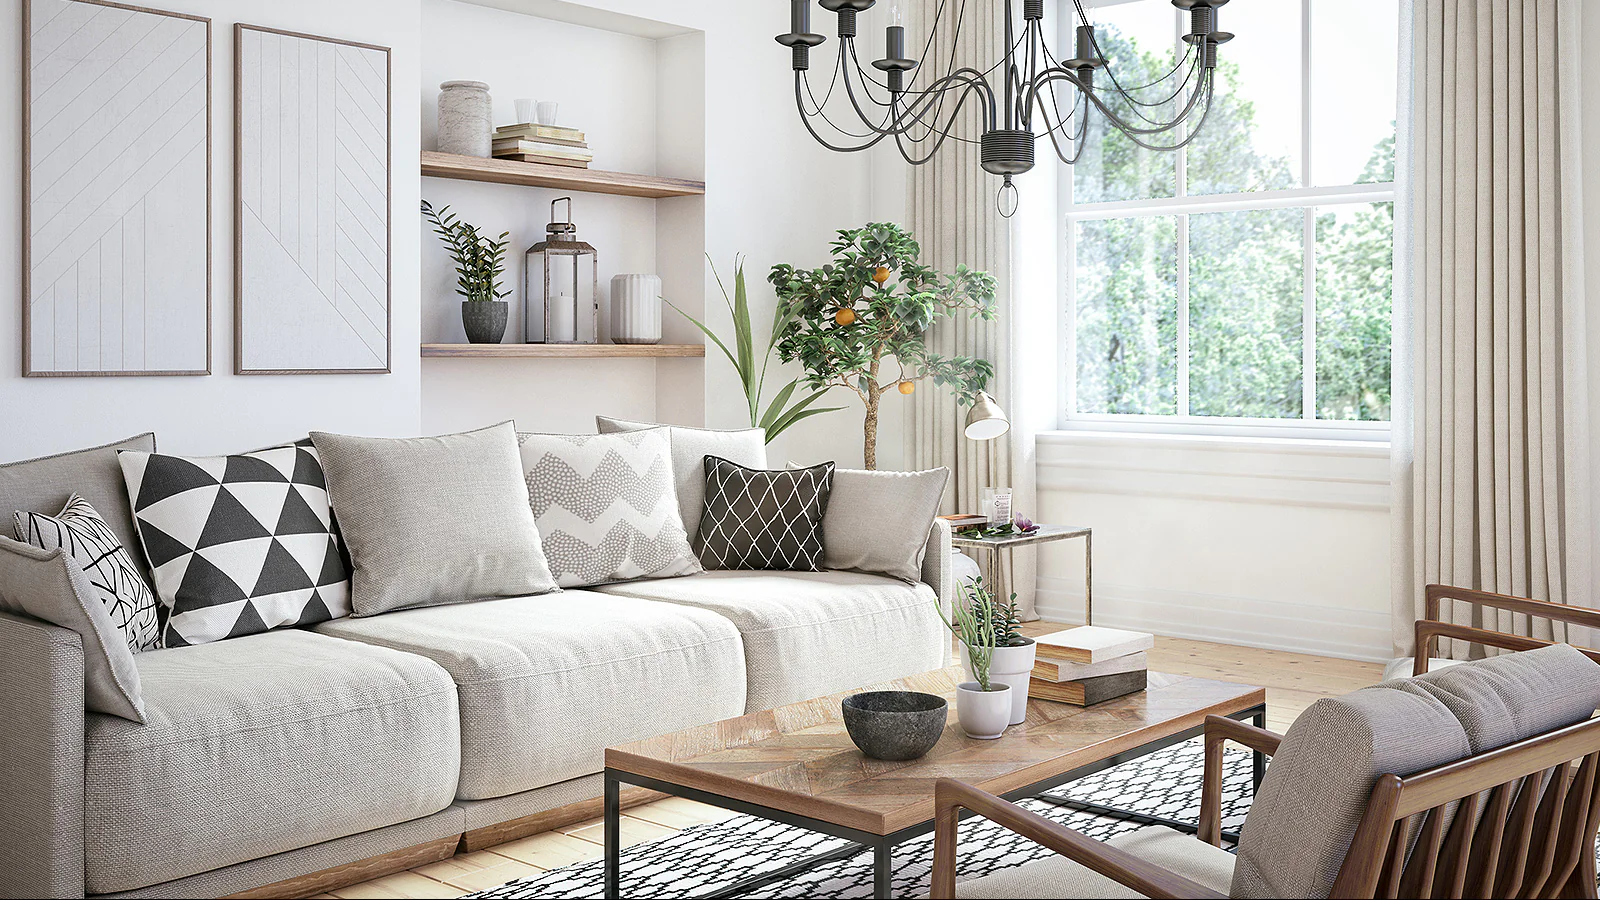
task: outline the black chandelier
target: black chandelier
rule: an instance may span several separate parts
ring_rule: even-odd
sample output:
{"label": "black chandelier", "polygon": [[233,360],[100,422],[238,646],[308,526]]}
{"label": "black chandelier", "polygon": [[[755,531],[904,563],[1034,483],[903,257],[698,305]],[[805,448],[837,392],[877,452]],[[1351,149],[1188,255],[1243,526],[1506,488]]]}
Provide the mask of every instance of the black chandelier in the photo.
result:
{"label": "black chandelier", "polygon": [[[917,166],[929,162],[948,139],[971,143],[973,138],[954,135],[960,112],[975,97],[983,133],[978,139],[982,169],[1004,178],[998,203],[1005,216],[1015,211],[1017,199],[1012,177],[1034,168],[1036,142],[1048,135],[1061,161],[1073,165],[1083,152],[1090,113],[1095,111],[1138,146],[1161,151],[1177,150],[1192,141],[1203,125],[1214,99],[1217,47],[1234,37],[1217,29],[1217,10],[1229,0],[1170,0],[1191,15],[1186,54],[1166,76],[1141,86],[1125,87],[1102,54],[1081,0],[1071,0],[1077,15],[1075,56],[1057,61],[1044,37],[1045,0],[1022,0],[1022,29],[1017,33],[1012,0],[1005,0],[1005,57],[984,68],[954,66],[967,0],[940,0],[924,51],[926,58],[952,5],[954,22],[950,30],[951,62],[943,73],[919,71],[920,61],[906,54],[906,31],[898,3],[893,7],[886,31],[884,57],[870,62],[877,76],[861,65],[857,48],[858,15],[873,7],[877,0],[816,0],[823,9],[838,14],[839,53],[828,88],[819,100],[809,78],[811,49],[827,39],[810,31],[810,0],[791,0],[791,30],[775,39],[792,50],[796,103],[809,132],[824,147],[841,152],[866,151],[892,136],[905,161]],[[859,122],[849,130],[830,119],[825,108],[840,83]],[[838,134],[827,138],[817,129],[818,120]],[[1095,83],[1098,69],[1105,69],[1106,84]],[[1063,108],[1060,93],[1070,93],[1071,105]]]}

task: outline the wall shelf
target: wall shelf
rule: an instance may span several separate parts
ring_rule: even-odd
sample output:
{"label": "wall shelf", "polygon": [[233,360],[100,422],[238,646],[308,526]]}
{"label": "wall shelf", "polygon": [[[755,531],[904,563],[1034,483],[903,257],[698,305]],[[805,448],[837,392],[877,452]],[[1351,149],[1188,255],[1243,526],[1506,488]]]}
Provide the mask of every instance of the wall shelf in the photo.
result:
{"label": "wall shelf", "polygon": [[674,344],[485,344],[432,343],[421,345],[421,358],[518,359],[550,358],[561,359],[632,358],[703,358],[706,354],[704,345]]}
{"label": "wall shelf", "polygon": [[429,151],[421,151],[421,174],[426,176],[648,198],[665,198],[704,195],[704,182],[655,176],[595,170],[499,159],[490,159]]}

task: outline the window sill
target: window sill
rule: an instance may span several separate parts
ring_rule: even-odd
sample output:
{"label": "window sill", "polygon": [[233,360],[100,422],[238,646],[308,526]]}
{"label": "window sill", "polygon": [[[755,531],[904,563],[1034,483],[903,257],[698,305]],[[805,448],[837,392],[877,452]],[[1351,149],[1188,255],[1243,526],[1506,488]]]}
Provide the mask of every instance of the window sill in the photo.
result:
{"label": "window sill", "polygon": [[1274,435],[1264,428],[1254,433],[1245,433],[1241,430],[1225,433],[1169,428],[1158,430],[1097,427],[1085,423],[1078,426],[1036,433],[1037,444],[1062,446],[1078,444],[1115,445],[1156,448],[1280,453],[1297,455],[1340,456],[1387,459],[1391,451],[1387,431],[1371,430],[1350,430],[1326,437],[1307,437],[1303,431],[1292,435]]}

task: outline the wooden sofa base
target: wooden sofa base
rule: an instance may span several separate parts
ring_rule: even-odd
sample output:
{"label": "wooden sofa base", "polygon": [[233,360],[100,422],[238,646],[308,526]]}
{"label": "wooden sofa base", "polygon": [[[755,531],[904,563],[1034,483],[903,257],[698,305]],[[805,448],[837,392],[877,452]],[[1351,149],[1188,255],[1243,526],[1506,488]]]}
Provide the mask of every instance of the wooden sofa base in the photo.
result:
{"label": "wooden sofa base", "polygon": [[[473,852],[518,839],[600,817],[603,813],[603,798],[597,797],[416,845],[378,856],[287,879],[228,896],[223,900],[272,900],[308,897],[448,859],[458,853]],[[635,807],[659,799],[666,795],[640,788],[624,788],[620,797],[623,808]]]}

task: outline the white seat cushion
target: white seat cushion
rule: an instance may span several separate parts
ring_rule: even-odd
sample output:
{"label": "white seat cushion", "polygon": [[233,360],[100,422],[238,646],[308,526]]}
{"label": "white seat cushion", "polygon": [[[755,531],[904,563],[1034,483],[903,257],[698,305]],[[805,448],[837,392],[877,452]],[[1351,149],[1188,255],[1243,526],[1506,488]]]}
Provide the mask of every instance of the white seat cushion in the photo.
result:
{"label": "white seat cushion", "polygon": [[716,571],[682,578],[628,583],[598,588],[605,593],[660,601],[713,611],[734,623],[742,636],[749,681],[745,711],[753,712],[942,667],[948,637],[938,616],[934,589],[922,583],[912,584],[881,576],[849,572]]}
{"label": "white seat cushion", "polygon": [[[1057,855],[1019,867],[1006,869],[956,885],[959,898],[1105,898],[1112,900],[1123,898],[1144,898],[1141,894],[1062,856]],[[1152,826],[1113,837],[1108,844],[1220,893],[1227,893],[1232,877],[1235,858],[1232,854],[1188,835],[1160,826]]]}
{"label": "white seat cushion", "polygon": [[455,794],[460,755],[456,690],[448,675],[431,661],[417,656],[295,630],[281,630],[188,647],[144,652],[134,657],[142,681],[147,724],[95,713],[85,717],[85,884],[90,895],[126,891],[431,815],[449,806]]}
{"label": "white seat cushion", "polygon": [[477,800],[495,798],[603,771],[603,748],[743,714],[745,694],[745,666],[738,631],[724,618],[705,611],[581,591],[408,610],[367,618],[338,620],[317,626],[325,634],[395,648],[430,658],[447,670],[459,689],[461,716],[460,798]]}
{"label": "white seat cushion", "polygon": [[[1382,680],[1388,680],[1413,677],[1414,657],[1393,659],[1385,667]],[[1431,658],[1429,662],[1427,671],[1431,672],[1466,662],[1466,660]]]}

